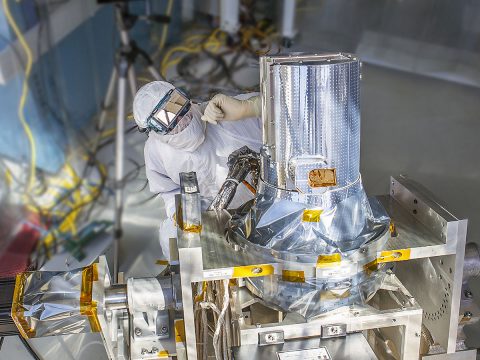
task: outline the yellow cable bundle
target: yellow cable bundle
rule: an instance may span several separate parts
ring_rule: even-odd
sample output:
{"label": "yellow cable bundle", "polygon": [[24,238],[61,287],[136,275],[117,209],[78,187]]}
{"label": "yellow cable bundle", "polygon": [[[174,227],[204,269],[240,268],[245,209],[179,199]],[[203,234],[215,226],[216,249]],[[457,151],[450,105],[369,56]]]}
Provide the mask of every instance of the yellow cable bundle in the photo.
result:
{"label": "yellow cable bundle", "polygon": [[169,59],[176,53],[199,53],[204,47],[215,53],[218,52],[223,44],[223,39],[221,40],[218,39],[217,34],[221,32],[218,28],[208,35],[200,35],[196,34],[186,38],[181,45],[170,48],[163,58],[161,65],[161,73],[164,78],[166,78],[166,74],[168,69],[172,66],[178,64],[181,60],[183,56],[178,57],[172,60]]}
{"label": "yellow cable bundle", "polygon": [[25,67],[25,74],[23,82],[21,96],[19,104],[18,113],[19,118],[30,145],[30,171],[29,178],[25,192],[29,192],[35,184],[36,172],[35,165],[36,167],[36,146],[34,137],[30,127],[25,118],[24,109],[29,88],[28,85],[28,80],[31,72],[32,64],[32,55],[31,50],[26,41],[10,11],[8,0],[2,0],[5,14],[8,22],[18,39],[25,53],[27,59]]}

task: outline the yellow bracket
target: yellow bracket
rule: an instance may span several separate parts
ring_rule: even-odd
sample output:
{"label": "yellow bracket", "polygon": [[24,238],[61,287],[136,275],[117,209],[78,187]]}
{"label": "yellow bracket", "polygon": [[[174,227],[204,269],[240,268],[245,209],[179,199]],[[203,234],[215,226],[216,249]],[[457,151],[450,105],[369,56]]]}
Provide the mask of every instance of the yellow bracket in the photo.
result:
{"label": "yellow bracket", "polygon": [[376,260],[378,263],[393,262],[409,260],[410,259],[411,249],[397,249],[399,250],[383,251],[380,254],[380,255]]}
{"label": "yellow bracket", "polygon": [[232,278],[254,277],[258,277],[270,275],[274,274],[274,269],[273,265],[267,264],[257,265],[239,266],[233,268],[233,273]]}
{"label": "yellow bracket", "polygon": [[400,249],[396,250],[382,251],[379,257],[364,266],[365,270],[370,272],[375,270],[377,265],[381,263],[395,262],[409,260],[411,253],[411,249]]}

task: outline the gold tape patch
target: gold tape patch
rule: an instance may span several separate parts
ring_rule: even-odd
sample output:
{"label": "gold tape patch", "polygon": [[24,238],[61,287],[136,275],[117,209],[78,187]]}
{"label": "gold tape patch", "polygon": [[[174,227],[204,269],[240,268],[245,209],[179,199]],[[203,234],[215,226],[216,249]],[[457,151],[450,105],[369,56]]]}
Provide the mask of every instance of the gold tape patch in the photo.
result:
{"label": "gold tape patch", "polygon": [[155,264],[158,265],[169,265],[169,264],[168,260],[164,260],[158,259],[160,260],[156,260]]}
{"label": "gold tape patch", "polygon": [[97,315],[97,303],[94,301],[92,301],[92,297],[93,283],[98,277],[98,271],[94,265],[96,264],[87,267],[82,270],[82,278],[80,298],[80,314],[87,316],[90,324],[91,332],[100,332],[101,330],[99,321]]}
{"label": "gold tape patch", "polygon": [[181,205],[181,204],[177,208],[176,214],[174,216],[174,222],[176,222],[177,226],[185,232],[194,233],[200,233],[202,229],[202,225],[200,224],[189,224],[184,222],[182,214],[183,212]]}
{"label": "gold tape patch", "polygon": [[305,282],[305,276],[304,271],[287,270],[283,270],[282,273],[282,281],[297,282],[301,283]]}
{"label": "gold tape patch", "polygon": [[36,332],[34,328],[31,328],[27,320],[25,319],[24,314],[23,300],[24,298],[24,290],[28,275],[28,273],[21,273],[16,275],[15,287],[12,301],[11,316],[16,325],[16,326],[20,333],[25,339],[32,338],[36,336]]}
{"label": "gold tape patch", "polygon": [[98,265],[99,264],[95,263],[91,266],[93,266],[93,270],[92,268],[93,274],[93,281],[98,281],[99,277],[98,272]]}
{"label": "gold tape patch", "polygon": [[305,209],[303,212],[302,222],[320,222],[320,217],[323,210],[319,209]]}
{"label": "gold tape patch", "polygon": [[180,320],[175,320],[174,326],[175,328],[175,339],[177,343],[181,342],[185,342],[185,331],[184,320],[182,319]]}
{"label": "gold tape patch", "polygon": [[333,254],[329,254],[319,255],[317,259],[317,262],[316,267],[319,268],[323,268],[340,265],[341,261],[341,254],[339,253],[335,253]]}
{"label": "gold tape patch", "polygon": [[394,237],[398,236],[398,235],[395,224],[393,221],[391,221],[389,226],[389,230],[391,237]]}
{"label": "gold tape patch", "polygon": [[158,358],[168,358],[169,356],[169,355],[168,351],[162,350],[164,351],[160,351],[157,355]]}
{"label": "gold tape patch", "polygon": [[311,188],[327,187],[336,186],[337,182],[336,181],[336,169],[332,168],[325,168],[321,169],[314,169],[309,171],[308,178],[308,183]]}
{"label": "gold tape patch", "polygon": [[232,277],[234,278],[253,277],[257,277],[271,275],[274,273],[274,267],[269,264],[264,264],[260,265],[239,266],[233,268],[233,273]]}

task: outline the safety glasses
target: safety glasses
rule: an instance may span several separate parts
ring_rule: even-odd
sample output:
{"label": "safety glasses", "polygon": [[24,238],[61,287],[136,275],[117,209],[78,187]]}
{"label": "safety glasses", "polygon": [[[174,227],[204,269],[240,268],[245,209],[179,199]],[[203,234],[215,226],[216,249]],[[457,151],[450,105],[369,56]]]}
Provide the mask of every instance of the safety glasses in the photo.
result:
{"label": "safety glasses", "polygon": [[187,96],[178,89],[171,89],[160,101],[147,119],[147,129],[148,131],[152,130],[163,135],[167,134],[174,129],[183,116],[190,110],[191,103]]}

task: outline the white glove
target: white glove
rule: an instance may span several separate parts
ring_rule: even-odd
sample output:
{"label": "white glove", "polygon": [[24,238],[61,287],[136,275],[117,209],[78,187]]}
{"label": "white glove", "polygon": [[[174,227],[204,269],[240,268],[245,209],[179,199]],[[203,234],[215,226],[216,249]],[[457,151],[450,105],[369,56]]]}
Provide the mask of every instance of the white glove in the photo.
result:
{"label": "white glove", "polygon": [[219,120],[238,120],[253,117],[259,117],[261,114],[261,105],[260,96],[255,96],[245,100],[239,100],[232,97],[221,94],[216,94],[209,102],[201,119],[205,121],[216,125]]}

